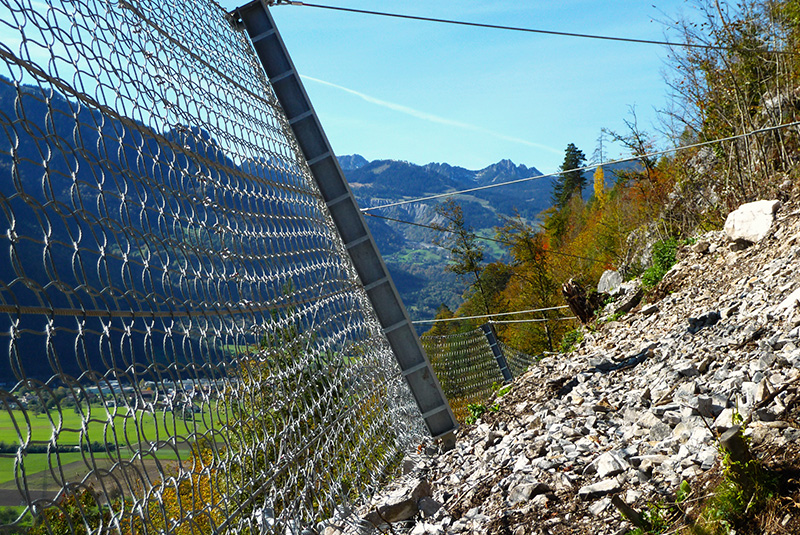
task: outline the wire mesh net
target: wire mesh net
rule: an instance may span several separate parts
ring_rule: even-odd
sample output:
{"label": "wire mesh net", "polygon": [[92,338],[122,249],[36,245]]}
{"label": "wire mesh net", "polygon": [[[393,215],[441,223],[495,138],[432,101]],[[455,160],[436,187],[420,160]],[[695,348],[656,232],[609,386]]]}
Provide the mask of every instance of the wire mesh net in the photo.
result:
{"label": "wire mesh net", "polygon": [[424,436],[423,424],[363,290],[246,36],[232,29],[220,7],[205,0],[86,0],[62,1],[0,0],[0,262],[0,335],[8,356],[0,360],[0,506],[19,506],[1,518],[14,531],[65,533],[100,532],[140,533],[297,532],[318,522],[344,521],[349,506],[384,482],[404,453]]}
{"label": "wire mesh net", "polygon": [[498,341],[500,348],[506,359],[507,364],[512,375],[516,379],[528,371],[529,368],[537,362],[537,358],[514,348],[500,341]]}
{"label": "wire mesh net", "polygon": [[496,385],[501,385],[504,381],[503,376],[484,332],[479,328],[468,332],[433,336],[422,336],[420,339],[431,362],[432,367],[438,378],[444,393],[457,420],[463,423],[469,415],[469,405],[484,403],[492,397]]}

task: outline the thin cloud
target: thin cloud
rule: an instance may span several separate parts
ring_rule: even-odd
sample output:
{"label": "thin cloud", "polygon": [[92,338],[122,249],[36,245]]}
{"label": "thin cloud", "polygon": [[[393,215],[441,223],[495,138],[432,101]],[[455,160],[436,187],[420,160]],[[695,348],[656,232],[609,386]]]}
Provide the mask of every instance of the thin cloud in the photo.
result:
{"label": "thin cloud", "polygon": [[563,151],[555,149],[551,147],[519,138],[507,135],[474,125],[445,118],[392,102],[385,101],[346,87],[333,83],[305,75],[300,75],[303,79],[340,90],[355,96],[367,102],[430,122],[458,128],[489,135],[503,140],[528,146],[561,155]]}

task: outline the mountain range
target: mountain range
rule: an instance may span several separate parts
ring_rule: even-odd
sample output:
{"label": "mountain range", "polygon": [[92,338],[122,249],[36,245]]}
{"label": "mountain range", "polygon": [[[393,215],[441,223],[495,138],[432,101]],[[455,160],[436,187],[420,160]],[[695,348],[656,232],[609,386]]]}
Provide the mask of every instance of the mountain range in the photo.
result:
{"label": "mountain range", "polygon": [[[501,225],[503,218],[518,214],[530,222],[536,222],[540,214],[551,206],[552,177],[543,177],[539,170],[505,159],[479,170],[471,170],[445,163],[414,164],[406,161],[390,160],[368,161],[359,154],[339,156],[340,164],[361,207],[369,208],[367,221],[412,319],[430,319],[442,303],[454,308],[460,303],[465,284],[445,269],[448,262],[447,250],[434,243],[440,232],[425,227],[445,222],[435,211],[440,199],[405,204],[384,208],[376,208],[385,205],[440,194],[499,184],[526,178],[533,180],[456,195],[455,200],[462,207],[467,225],[479,234],[494,237],[494,227]],[[497,243],[485,241],[487,260],[500,259],[504,253]]]}

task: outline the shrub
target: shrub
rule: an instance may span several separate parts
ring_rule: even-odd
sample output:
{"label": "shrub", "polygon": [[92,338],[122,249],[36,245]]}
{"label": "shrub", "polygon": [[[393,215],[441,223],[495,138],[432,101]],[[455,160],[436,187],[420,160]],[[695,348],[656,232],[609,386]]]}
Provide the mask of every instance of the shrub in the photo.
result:
{"label": "shrub", "polygon": [[657,242],[653,245],[652,258],[652,265],[642,273],[642,285],[646,290],[650,290],[657,285],[676,262],[676,253],[678,245],[678,241],[673,237]]}
{"label": "shrub", "polygon": [[559,350],[562,353],[569,353],[574,349],[575,345],[581,342],[583,338],[583,333],[578,329],[574,329],[565,333],[561,340]]}
{"label": "shrub", "polygon": [[467,407],[469,414],[465,419],[465,425],[471,425],[477,422],[478,419],[486,412],[487,408],[484,404],[478,404],[471,403]]}

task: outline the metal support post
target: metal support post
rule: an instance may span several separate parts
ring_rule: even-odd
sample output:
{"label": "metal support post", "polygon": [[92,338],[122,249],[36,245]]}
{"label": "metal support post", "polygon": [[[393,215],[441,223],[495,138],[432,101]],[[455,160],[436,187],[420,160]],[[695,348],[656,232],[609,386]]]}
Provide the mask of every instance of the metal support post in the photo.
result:
{"label": "metal support post", "polygon": [[513,376],[507,364],[507,361],[497,340],[496,334],[492,325],[488,323],[482,325],[481,328],[485,335],[502,374],[505,382],[509,382],[513,381]]}
{"label": "metal support post", "polygon": [[450,408],[377,247],[308,97],[304,87],[266,5],[262,0],[257,0],[240,7],[231,13],[233,23],[246,30],[302,152],[375,311],[429,431],[434,438],[445,438],[459,427]]}

